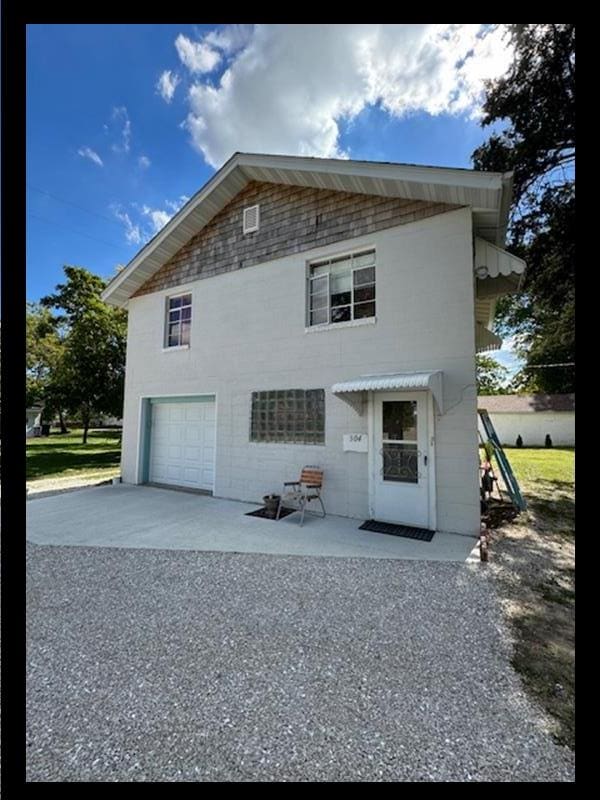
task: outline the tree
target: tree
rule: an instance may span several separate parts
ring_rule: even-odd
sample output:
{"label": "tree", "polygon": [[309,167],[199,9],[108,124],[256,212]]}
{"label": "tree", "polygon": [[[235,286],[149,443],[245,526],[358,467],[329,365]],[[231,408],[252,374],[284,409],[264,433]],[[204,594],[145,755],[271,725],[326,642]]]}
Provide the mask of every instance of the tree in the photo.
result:
{"label": "tree", "polygon": [[488,395],[507,394],[509,389],[505,386],[508,375],[508,370],[493,358],[488,356],[479,354],[476,359],[477,391],[478,395]]}
{"label": "tree", "polygon": [[56,318],[66,326],[67,332],[64,342],[64,353],[60,363],[59,384],[65,395],[66,408],[71,412],[80,414],[83,425],[83,443],[86,444],[91,418],[97,414],[121,415],[123,402],[126,336],[126,312],[108,306],[102,301],[100,296],[105,284],[103,280],[82,267],[64,266],[66,282],[57,286],[54,294],[42,298],[41,303],[44,308],[55,308],[64,313]]}
{"label": "tree", "polygon": [[474,166],[479,169],[514,172],[514,202],[510,224],[510,248],[529,263],[521,295],[503,298],[496,307],[496,328],[502,335],[513,334],[519,343],[518,353],[526,359],[526,367],[517,377],[517,385],[522,389],[555,392],[574,392],[574,367],[530,369],[541,364],[561,364],[574,362],[574,283],[575,261],[574,237],[575,195],[573,170],[575,153],[575,24],[515,24],[508,27],[515,50],[515,60],[504,78],[488,83],[482,126],[502,121],[506,126],[501,133],[493,134],[473,155]]}
{"label": "tree", "polygon": [[503,333],[517,333],[517,352],[526,362],[526,367],[515,376],[516,385],[523,391],[538,391],[554,393],[574,392],[575,366],[551,367],[540,367],[546,364],[568,364],[574,362],[575,342],[575,200],[573,186],[563,186],[560,190],[547,193],[540,200],[537,219],[533,213],[528,225],[533,237],[526,248],[527,271],[525,291],[509,301],[505,300],[498,306],[501,318],[497,327]]}
{"label": "tree", "polygon": [[42,402],[44,406],[42,416],[45,421],[51,421],[54,415],[58,414],[61,426],[61,432],[67,432],[63,417],[63,410],[67,407],[68,387],[64,387],[64,377],[62,367],[62,361],[64,354],[64,325],[47,309],[38,304],[28,303],[26,313],[26,401],[27,407]]}

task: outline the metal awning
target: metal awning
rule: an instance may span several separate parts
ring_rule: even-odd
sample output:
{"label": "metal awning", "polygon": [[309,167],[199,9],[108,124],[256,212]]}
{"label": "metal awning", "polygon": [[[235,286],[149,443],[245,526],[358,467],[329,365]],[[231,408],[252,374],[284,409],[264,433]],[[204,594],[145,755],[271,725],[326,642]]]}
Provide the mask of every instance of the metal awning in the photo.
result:
{"label": "metal awning", "polygon": [[474,269],[477,280],[477,298],[496,297],[519,290],[526,267],[525,261],[503,249],[477,236],[475,242]]}
{"label": "metal awning", "polygon": [[502,339],[487,328],[482,323],[478,322],[476,324],[476,353],[498,350],[502,348]]}
{"label": "metal awning", "polygon": [[442,370],[428,372],[407,372],[360,376],[354,379],[337,383],[332,386],[332,393],[338,396],[349,404],[361,415],[364,411],[368,391],[417,391],[430,390],[442,415],[443,413]]}

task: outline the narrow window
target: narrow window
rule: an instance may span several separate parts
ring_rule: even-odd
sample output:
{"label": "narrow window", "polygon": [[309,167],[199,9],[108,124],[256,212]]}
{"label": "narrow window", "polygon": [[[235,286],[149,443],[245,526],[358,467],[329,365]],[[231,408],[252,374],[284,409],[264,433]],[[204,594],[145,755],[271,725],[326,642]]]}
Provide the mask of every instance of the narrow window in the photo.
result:
{"label": "narrow window", "polygon": [[270,442],[308,444],[325,444],[325,394],[324,389],[305,390],[301,389],[284,390],[258,391],[252,393],[250,440],[254,442]]}
{"label": "narrow window", "polygon": [[190,341],[192,303],[192,294],[185,294],[174,297],[167,298],[167,313],[165,339],[165,347],[172,347],[189,346]]}
{"label": "narrow window", "polygon": [[309,282],[309,326],[333,324],[371,317],[375,317],[375,250],[371,249],[344,256],[314,262],[310,265]]}

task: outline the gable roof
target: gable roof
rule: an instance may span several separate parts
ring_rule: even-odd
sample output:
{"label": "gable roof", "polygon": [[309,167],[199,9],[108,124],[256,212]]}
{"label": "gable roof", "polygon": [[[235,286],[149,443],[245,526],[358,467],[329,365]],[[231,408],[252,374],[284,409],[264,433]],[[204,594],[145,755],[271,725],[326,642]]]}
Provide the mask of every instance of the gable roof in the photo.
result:
{"label": "gable roof", "polygon": [[478,396],[478,409],[485,409],[490,413],[514,413],[545,412],[549,411],[558,412],[575,412],[575,393],[572,394],[545,394]]}
{"label": "gable roof", "polygon": [[102,295],[104,301],[117,306],[125,306],[131,295],[195,235],[251,181],[258,181],[374,195],[463,205],[472,207],[474,229],[477,235],[500,246],[504,245],[512,187],[512,173],[480,172],[473,170],[391,163],[305,157],[235,153],[212,177],[134,257],[124,269],[109,282]]}

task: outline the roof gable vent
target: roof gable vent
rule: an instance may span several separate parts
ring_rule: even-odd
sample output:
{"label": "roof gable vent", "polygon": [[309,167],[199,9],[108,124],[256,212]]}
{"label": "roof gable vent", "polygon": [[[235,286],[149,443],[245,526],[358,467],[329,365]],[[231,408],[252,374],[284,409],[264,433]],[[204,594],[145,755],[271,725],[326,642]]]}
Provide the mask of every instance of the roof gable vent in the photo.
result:
{"label": "roof gable vent", "polygon": [[243,211],[243,234],[254,232],[259,230],[259,204],[245,208]]}

